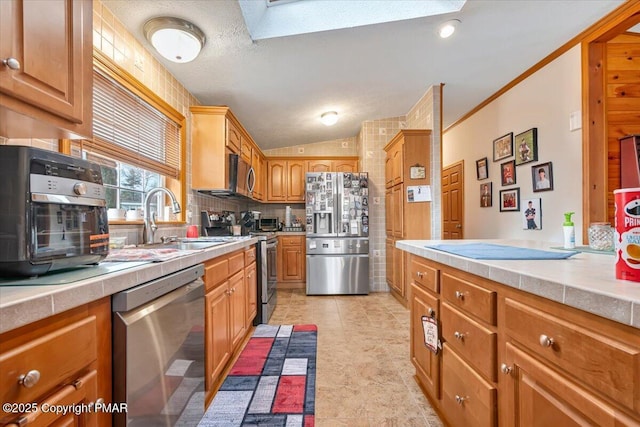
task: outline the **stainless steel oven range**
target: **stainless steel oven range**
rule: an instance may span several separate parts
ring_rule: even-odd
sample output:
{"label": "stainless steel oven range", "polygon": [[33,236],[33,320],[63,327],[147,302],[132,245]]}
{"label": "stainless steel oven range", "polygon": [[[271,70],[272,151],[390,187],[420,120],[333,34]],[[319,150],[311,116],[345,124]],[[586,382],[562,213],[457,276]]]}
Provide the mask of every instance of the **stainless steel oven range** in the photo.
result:
{"label": "stainless steel oven range", "polygon": [[264,232],[262,233],[252,233],[252,236],[258,237],[259,241],[257,247],[258,301],[259,299],[257,316],[254,320],[254,324],[267,324],[276,306],[277,300],[277,293],[276,289],[277,283],[277,246],[278,242],[275,233],[271,232]]}

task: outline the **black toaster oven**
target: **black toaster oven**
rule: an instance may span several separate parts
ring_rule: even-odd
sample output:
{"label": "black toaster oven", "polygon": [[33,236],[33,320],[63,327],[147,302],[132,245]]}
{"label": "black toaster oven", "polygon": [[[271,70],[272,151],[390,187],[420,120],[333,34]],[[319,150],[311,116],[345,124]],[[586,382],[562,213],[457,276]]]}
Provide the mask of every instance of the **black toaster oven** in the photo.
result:
{"label": "black toaster oven", "polygon": [[0,275],[39,275],[47,272],[85,264],[99,263],[108,254],[109,236],[105,191],[99,166],[84,160],[45,150],[21,146],[0,146]]}

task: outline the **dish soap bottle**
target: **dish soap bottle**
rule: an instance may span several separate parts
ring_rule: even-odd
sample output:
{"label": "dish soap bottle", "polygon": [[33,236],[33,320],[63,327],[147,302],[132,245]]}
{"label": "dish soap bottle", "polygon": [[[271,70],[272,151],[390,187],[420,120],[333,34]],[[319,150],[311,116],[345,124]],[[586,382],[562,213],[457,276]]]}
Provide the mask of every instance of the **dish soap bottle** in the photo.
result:
{"label": "dish soap bottle", "polygon": [[565,218],[565,222],[563,223],[564,245],[564,249],[575,249],[575,231],[574,224],[571,217],[575,212],[566,212],[564,214]]}

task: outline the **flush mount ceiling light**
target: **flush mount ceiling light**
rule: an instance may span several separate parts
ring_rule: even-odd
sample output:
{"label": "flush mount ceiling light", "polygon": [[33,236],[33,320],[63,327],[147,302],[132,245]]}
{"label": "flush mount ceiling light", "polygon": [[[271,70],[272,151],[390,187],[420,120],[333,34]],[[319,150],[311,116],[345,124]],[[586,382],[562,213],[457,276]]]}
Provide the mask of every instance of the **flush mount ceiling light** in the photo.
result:
{"label": "flush mount ceiling light", "polygon": [[335,111],[328,111],[330,112],[326,112],[321,115],[320,119],[323,124],[327,126],[331,126],[338,122],[338,113]]}
{"label": "flush mount ceiling light", "polygon": [[438,29],[438,33],[441,38],[447,38],[451,36],[455,31],[457,26],[462,21],[455,19],[444,22]]}
{"label": "flush mount ceiling light", "polygon": [[171,61],[179,63],[186,63],[195,59],[198,55],[205,43],[205,35],[199,28],[190,22],[179,18],[171,17],[157,17],[149,20],[145,23],[143,28],[145,37],[162,56]]}

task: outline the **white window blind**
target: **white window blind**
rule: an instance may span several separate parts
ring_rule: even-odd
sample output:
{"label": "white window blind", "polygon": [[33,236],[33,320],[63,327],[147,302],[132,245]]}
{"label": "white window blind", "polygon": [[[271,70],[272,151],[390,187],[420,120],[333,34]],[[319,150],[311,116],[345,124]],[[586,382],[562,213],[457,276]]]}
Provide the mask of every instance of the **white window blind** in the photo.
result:
{"label": "white window blind", "polygon": [[180,125],[172,120],[142,99],[99,71],[94,69],[93,108],[93,140],[83,142],[84,149],[102,154],[114,159],[139,166],[172,178],[180,179]]}

